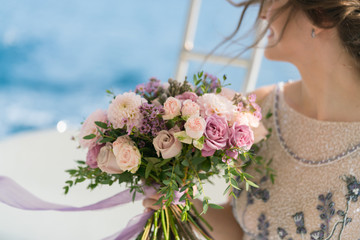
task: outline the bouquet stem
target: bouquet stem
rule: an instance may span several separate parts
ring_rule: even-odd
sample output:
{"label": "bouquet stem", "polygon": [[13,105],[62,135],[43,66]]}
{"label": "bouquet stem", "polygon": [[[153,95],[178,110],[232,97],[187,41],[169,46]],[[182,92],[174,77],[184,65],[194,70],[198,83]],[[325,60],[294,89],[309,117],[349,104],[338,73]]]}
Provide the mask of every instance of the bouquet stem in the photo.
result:
{"label": "bouquet stem", "polygon": [[172,205],[168,206],[165,206],[161,209],[154,212],[154,214],[147,222],[142,233],[136,238],[139,240],[196,240],[198,239],[194,231],[195,230],[207,240],[211,240],[211,238],[207,231],[197,219],[198,218],[204,222],[208,225],[204,219],[199,217],[199,213],[194,211],[194,215],[187,211],[185,220],[182,220],[182,215],[185,207],[181,205]]}

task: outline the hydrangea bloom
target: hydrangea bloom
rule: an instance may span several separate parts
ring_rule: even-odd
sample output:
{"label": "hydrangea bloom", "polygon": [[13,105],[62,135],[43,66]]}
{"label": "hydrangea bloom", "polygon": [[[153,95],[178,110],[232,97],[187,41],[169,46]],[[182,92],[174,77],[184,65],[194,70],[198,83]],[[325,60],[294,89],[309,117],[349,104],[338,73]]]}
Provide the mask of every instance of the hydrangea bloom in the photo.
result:
{"label": "hydrangea bloom", "polygon": [[230,121],[232,118],[233,112],[234,112],[236,108],[237,107],[233,105],[232,101],[228,100],[226,97],[216,94],[205,94],[199,98],[197,102],[200,106],[200,108],[201,116],[205,118],[214,114],[218,115],[219,116],[225,117],[226,120]]}

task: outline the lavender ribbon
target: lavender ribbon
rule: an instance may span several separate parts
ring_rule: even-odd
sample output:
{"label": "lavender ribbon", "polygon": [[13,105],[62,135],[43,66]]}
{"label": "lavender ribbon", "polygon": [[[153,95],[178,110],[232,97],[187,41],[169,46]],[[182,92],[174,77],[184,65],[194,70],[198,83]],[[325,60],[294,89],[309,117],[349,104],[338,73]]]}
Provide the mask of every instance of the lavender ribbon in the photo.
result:
{"label": "lavender ribbon", "polygon": [[[0,202],[13,207],[24,210],[34,210],[41,211],[45,210],[64,211],[84,211],[105,209],[129,203],[132,201],[132,195],[128,189],[108,198],[91,205],[80,207],[76,207],[51,203],[42,200],[35,196],[8,177],[0,176]],[[129,221],[125,229],[114,234],[104,239],[105,240],[128,240],[139,234],[143,229],[147,221],[153,213],[152,211],[137,215]],[[146,196],[151,195],[156,193],[156,189],[152,187],[144,187],[145,195],[139,194],[136,195],[135,200],[141,200]]]}

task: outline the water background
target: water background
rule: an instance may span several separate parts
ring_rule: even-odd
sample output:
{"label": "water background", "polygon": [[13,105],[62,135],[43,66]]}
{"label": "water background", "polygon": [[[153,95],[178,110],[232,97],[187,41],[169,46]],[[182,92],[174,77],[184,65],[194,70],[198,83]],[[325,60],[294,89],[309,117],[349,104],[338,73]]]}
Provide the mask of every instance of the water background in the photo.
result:
{"label": "water background", "polygon": [[[189,1],[161,0],[136,0],[132,1],[118,0],[96,1],[74,0],[48,1],[32,0],[0,0],[0,75],[0,140],[27,131],[55,128],[59,121],[66,122],[71,128],[79,128],[81,122],[93,111],[98,108],[106,108],[110,99],[105,92],[108,88],[118,93],[134,89],[137,84],[147,81],[151,77],[156,77],[165,82],[174,75],[181,46],[186,19]],[[195,50],[209,52],[223,39],[233,31],[240,15],[240,10],[230,5],[224,0],[203,0],[195,44]],[[299,75],[296,69],[288,63],[271,62],[263,59],[257,87],[291,79],[298,79]],[[192,63],[189,72],[189,76],[200,70],[220,76],[226,73],[233,89],[239,90],[245,72],[241,69],[206,64],[203,68],[199,63]],[[219,53],[235,53],[251,42],[251,38],[247,38],[220,50]],[[253,10],[248,17],[250,27],[255,14]]]}

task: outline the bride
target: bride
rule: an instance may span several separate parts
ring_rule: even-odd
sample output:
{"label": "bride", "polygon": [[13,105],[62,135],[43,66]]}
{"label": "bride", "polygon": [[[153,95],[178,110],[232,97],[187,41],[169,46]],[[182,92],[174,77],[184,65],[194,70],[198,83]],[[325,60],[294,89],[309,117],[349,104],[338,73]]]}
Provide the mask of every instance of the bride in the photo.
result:
{"label": "bride", "polygon": [[[248,191],[236,191],[237,199],[230,199],[222,210],[210,209],[204,218],[215,228],[211,234],[216,239],[295,239],[360,239],[360,0],[355,0],[250,0],[233,5],[238,6],[247,6],[260,3],[259,18],[268,22],[268,42],[264,56],[270,60],[290,62],[299,69],[301,80],[261,88],[255,91],[264,115],[269,111],[273,113],[269,119],[264,120],[265,127],[272,129],[272,135],[261,147],[259,154],[267,161],[272,160],[271,166],[277,174],[274,184],[266,175],[253,171],[254,181],[260,185],[259,189],[253,188]],[[144,200],[143,204],[146,208],[157,209],[154,205],[159,196],[155,195]],[[196,206],[201,209],[201,201],[193,200]]]}

